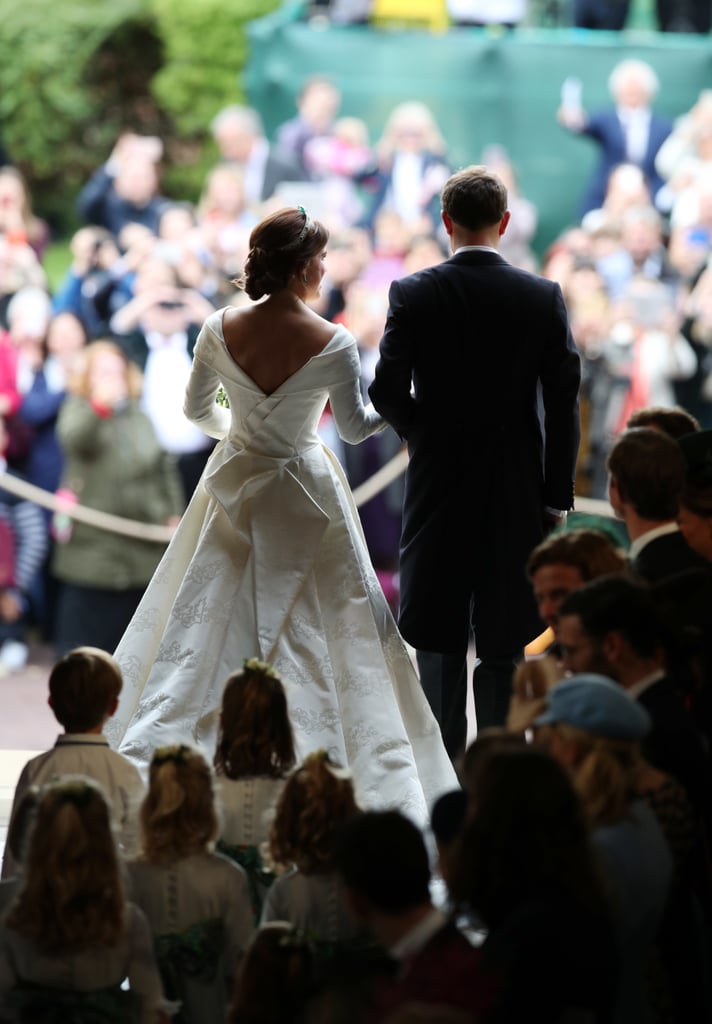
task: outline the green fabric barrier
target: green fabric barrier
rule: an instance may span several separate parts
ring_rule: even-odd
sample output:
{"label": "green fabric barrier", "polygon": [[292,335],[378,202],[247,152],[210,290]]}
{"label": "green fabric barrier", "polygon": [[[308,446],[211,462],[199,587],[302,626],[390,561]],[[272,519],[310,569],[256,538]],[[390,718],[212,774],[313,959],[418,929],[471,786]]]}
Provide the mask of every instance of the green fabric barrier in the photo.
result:
{"label": "green fabric barrier", "polygon": [[358,25],[315,27],[303,19],[299,5],[286,6],[249,26],[250,54],[244,80],[249,100],[262,114],[268,135],[295,112],[294,96],[306,76],[317,73],[330,76],[343,92],[342,114],[363,117],[375,143],[392,108],[404,100],[419,99],[431,108],[450,147],[449,157],[455,167],[479,161],[485,146],[494,142],[504,146],[513,160],[523,194],[538,206],[540,220],[535,245],[540,254],[562,229],[578,221],[578,203],[597,154],[594,142],[567,133],[555,120],[562,80],[573,73],[583,81],[583,101],[589,111],[609,104],[607,77],[619,61],[630,56],[648,61],[656,70],[662,84],[655,109],[674,118],[691,107],[702,88],[712,87],[712,48],[708,37],[632,31],[613,33],[566,29],[518,29],[510,33],[485,29],[453,29],[437,34],[414,30],[372,28]]}

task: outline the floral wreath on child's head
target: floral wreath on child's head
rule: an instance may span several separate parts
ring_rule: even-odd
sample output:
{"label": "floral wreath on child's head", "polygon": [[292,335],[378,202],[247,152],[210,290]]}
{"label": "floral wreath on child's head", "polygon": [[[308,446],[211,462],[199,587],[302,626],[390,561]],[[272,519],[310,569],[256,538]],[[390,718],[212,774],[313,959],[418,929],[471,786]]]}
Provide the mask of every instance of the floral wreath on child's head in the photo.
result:
{"label": "floral wreath on child's head", "polygon": [[333,759],[329,752],[323,748],[319,748],[306,756],[302,763],[301,768],[304,769],[309,767],[314,764],[323,763],[334,777],[343,780],[350,780],[353,774],[346,768]]}
{"label": "floral wreath on child's head", "polygon": [[175,744],[156,748],[153,753],[152,764],[156,766],[160,766],[166,763],[171,762],[177,764],[185,764],[189,761],[190,757],[193,752],[191,748],[183,744]]}
{"label": "floral wreath on child's head", "polygon": [[275,679],[279,679],[279,675],[272,666],[268,663],[255,658],[244,659],[243,666],[243,671],[249,673]]}
{"label": "floral wreath on child's head", "polygon": [[96,795],[103,795],[99,787],[91,780],[81,777],[66,777],[60,782],[51,783],[44,789],[45,793],[51,792],[56,793],[63,802],[70,802],[79,807],[86,806]]}

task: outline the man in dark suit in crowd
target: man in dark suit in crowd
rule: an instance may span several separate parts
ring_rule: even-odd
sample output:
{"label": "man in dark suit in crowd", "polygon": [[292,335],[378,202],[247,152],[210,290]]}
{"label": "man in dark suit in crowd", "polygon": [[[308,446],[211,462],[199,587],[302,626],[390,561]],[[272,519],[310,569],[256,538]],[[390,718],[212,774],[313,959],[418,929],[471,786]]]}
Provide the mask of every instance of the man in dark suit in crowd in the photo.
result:
{"label": "man in dark suit in crowd", "polygon": [[635,427],[624,431],[613,445],[607,461],[609,473],[609,499],[614,512],[624,522],[631,541],[629,560],[631,570],[644,581],[654,583],[684,570],[706,567],[706,561],[688,546],[677,523],[678,508],[685,480],[685,462],[679,445],[669,436],[651,427]]}
{"label": "man in dark suit in crowd", "polygon": [[374,960],[379,969],[364,973],[360,988],[369,993],[368,1020],[373,1024],[394,1019],[399,1011],[414,1003],[423,1008],[460,1011],[465,1019],[477,1020],[485,1016],[497,993],[497,979],[485,975],[481,967],[481,953],[447,915],[433,904],[430,891],[431,876],[428,852],[421,832],[414,823],[397,811],[370,811],[355,816],[340,829],[335,841],[334,861],[344,900],[353,918],[366,929],[391,959],[391,970]]}
{"label": "man in dark suit in crowd", "polygon": [[580,211],[582,215],[603,205],[609,177],[615,166],[629,163],[638,166],[644,173],[652,201],[664,183],[655,167],[655,156],[672,129],[672,120],[654,111],[651,106],[659,88],[657,75],[651,66],[641,60],[625,59],[614,68],[609,78],[609,89],[613,102],[613,107],[588,114],[578,100],[567,102],[565,98],[558,112],[558,121],[569,130],[591,138],[598,146],[599,158],[586,189]]}
{"label": "man in dark suit in crowd", "polygon": [[417,649],[421,679],[451,756],[458,757],[466,742],[467,652],[473,629],[478,661],[474,675],[477,728],[505,722],[513,669],[526,644],[543,629],[524,567],[531,551],[572,505],[579,434],[578,397],[580,366],[559,285],[507,264],[496,249],[509,221],[506,189],[498,177],[479,165],[454,173],[442,192],[442,220],[454,254],[449,260],[392,283],[387,321],[370,395],[375,406],[408,444],[410,459],[406,477],[400,557],[400,627],[405,639]]}
{"label": "man in dark suit in crowd", "polygon": [[245,199],[248,206],[254,206],[272,197],[279,184],[286,182],[304,181],[306,175],[292,156],[269,143],[265,135],[261,117],[254,108],[235,104],[222,109],[214,118],[211,124],[211,131],[222,161],[238,166],[242,170]]}

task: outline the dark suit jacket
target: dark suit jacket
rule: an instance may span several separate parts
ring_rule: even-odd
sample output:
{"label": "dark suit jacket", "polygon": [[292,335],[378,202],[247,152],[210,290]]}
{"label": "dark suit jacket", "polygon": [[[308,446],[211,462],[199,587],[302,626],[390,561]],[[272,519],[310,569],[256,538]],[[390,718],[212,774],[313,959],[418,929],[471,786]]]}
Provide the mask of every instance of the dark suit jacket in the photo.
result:
{"label": "dark suit jacket", "polygon": [[283,182],[295,182],[307,180],[307,176],[296,160],[286,153],[281,152],[276,146],[270,146],[265,166],[261,194],[262,200],[271,199],[278,185]]}
{"label": "dark suit jacket", "polygon": [[681,532],[677,531],[651,540],[630,563],[633,572],[648,583],[656,583],[680,572],[696,568],[703,569],[708,568],[708,562],[688,546]]}
{"label": "dark suit jacket", "polygon": [[[612,170],[621,163],[629,162],[626,153],[624,130],[615,109],[611,109],[592,114],[581,133],[593,139],[599,146],[599,158],[585,193],[581,210],[582,214],[601,207],[605,195],[608,179]],[[640,165],[649,184],[652,200],[664,182],[655,168],[655,156],[672,129],[672,120],[657,114],[651,113],[648,144],[644,158]]]}
{"label": "dark suit jacket", "polygon": [[578,398],[580,367],[559,285],[512,266],[494,251],[466,250],[439,264],[391,284],[390,307],[370,396],[376,408],[408,444],[410,460],[406,476],[400,559],[401,608],[398,620],[405,639],[422,651],[461,652],[469,632],[471,599],[479,655],[510,658],[542,629],[525,571],[526,558],[542,537],[543,506],[566,510],[572,506],[579,435]]}
{"label": "dark suit jacket", "polygon": [[373,1012],[367,1018],[368,1024],[377,1024],[388,1019],[398,1008],[411,1004],[443,1006],[464,1011],[472,1015],[473,1020],[485,1019],[485,1015],[497,990],[497,986],[493,979],[484,977],[479,968],[480,953],[453,923],[447,922],[408,963],[402,965],[400,975],[396,978],[384,980],[377,989]]}
{"label": "dark suit jacket", "polygon": [[643,743],[643,751],[647,759],[659,770],[676,778],[686,791],[696,811],[707,810],[710,794],[710,762],[705,740],[686,709],[670,678],[664,677],[639,694],[637,700],[648,712],[652,721],[651,731]]}

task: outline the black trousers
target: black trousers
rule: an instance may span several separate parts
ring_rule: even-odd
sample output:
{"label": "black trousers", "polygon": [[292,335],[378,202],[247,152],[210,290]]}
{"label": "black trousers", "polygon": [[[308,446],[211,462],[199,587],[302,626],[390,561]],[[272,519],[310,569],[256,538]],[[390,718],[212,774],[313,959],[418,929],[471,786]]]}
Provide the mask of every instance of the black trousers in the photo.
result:
{"label": "black trousers", "polygon": [[[416,656],[422,687],[441,729],[444,743],[450,757],[454,761],[464,753],[467,737],[467,721],[466,712],[468,679],[467,648],[461,653],[442,653],[417,651]],[[486,728],[504,725],[510,703],[514,668],[521,656],[520,652],[509,657],[478,659],[473,672],[473,689],[476,719],[478,732]]]}

